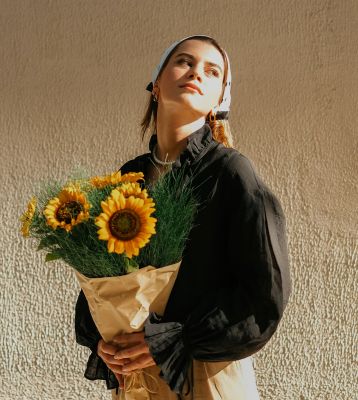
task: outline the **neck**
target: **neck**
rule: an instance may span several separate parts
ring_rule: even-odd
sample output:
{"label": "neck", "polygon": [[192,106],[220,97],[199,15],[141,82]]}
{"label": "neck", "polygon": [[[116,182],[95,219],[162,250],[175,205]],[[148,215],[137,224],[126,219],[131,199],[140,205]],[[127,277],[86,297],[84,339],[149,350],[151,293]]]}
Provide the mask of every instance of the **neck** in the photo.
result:
{"label": "neck", "polygon": [[176,160],[186,146],[187,144],[187,137],[193,132],[197,130],[205,124],[205,117],[201,117],[197,119],[193,120],[193,117],[189,118],[178,114],[168,115],[167,111],[164,115],[159,106],[158,108],[156,125],[157,143],[156,155],[161,160],[172,161]]}

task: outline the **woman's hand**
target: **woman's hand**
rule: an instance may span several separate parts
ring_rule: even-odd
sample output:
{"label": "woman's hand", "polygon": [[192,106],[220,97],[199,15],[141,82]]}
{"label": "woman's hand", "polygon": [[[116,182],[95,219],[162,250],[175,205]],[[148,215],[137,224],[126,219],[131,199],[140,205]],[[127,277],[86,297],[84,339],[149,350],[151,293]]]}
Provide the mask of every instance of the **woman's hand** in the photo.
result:
{"label": "woman's hand", "polygon": [[115,375],[119,383],[120,388],[123,389],[124,385],[124,380],[122,375],[120,371],[120,367],[125,363],[130,361],[126,358],[114,359],[114,355],[118,352],[118,347],[113,345],[108,344],[102,339],[100,339],[97,346],[97,353],[102,360],[104,361],[107,366]]}
{"label": "woman's hand", "polygon": [[[155,361],[152,357],[147,344],[144,339],[144,331],[139,332],[134,332],[132,333],[119,335],[113,338],[112,342],[119,345],[122,349],[116,352],[113,357],[115,361],[121,362],[120,367],[116,370],[123,374],[127,374],[135,370],[145,368],[149,366],[156,365]],[[136,358],[133,360],[127,360],[130,358]]]}

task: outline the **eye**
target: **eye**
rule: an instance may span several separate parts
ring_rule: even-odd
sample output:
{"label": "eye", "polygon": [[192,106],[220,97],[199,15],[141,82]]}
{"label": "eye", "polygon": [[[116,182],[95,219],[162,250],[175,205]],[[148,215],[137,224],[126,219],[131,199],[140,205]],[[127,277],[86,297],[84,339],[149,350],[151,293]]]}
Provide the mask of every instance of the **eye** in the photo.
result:
{"label": "eye", "polygon": [[210,69],[210,71],[213,71],[215,76],[218,77],[219,77],[219,72],[215,69]]}
{"label": "eye", "polygon": [[187,64],[191,64],[191,62],[187,59],[181,58],[183,59],[179,59],[178,62],[177,60],[178,64],[181,64],[183,61],[189,63]]}
{"label": "eye", "polygon": [[[185,62],[189,65],[192,65],[192,62],[190,60],[183,58],[179,59],[177,62],[178,64],[182,64],[180,63]],[[216,69],[212,68],[209,70],[212,71],[215,77],[219,77],[220,74],[219,73]]]}

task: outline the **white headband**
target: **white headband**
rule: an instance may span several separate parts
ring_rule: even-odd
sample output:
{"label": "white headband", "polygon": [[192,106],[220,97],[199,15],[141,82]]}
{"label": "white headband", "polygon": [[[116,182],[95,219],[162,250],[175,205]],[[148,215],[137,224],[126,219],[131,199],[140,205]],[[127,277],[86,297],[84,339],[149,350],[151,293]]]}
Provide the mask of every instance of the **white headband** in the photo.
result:
{"label": "white headband", "polygon": [[[231,72],[229,59],[227,54],[225,50],[224,51],[228,64],[227,79],[222,102],[216,108],[216,119],[228,119],[230,109],[231,95],[230,93],[231,89]],[[184,38],[173,43],[164,51],[162,55],[159,63],[152,74],[152,78],[151,82],[147,85],[146,90],[152,92],[154,85],[155,81],[156,81],[160,71],[167,57],[173,48],[180,43],[185,40],[194,36],[198,36],[211,38],[210,36],[204,35],[191,35]]]}

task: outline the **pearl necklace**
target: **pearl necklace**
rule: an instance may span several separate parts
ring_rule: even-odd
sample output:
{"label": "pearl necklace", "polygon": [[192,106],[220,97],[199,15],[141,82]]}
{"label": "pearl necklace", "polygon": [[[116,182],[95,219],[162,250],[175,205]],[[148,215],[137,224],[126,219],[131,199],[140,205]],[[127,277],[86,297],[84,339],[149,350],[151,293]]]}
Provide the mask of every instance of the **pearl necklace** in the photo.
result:
{"label": "pearl necklace", "polygon": [[156,144],[153,150],[152,154],[155,161],[157,163],[164,166],[169,166],[175,163],[176,160],[172,161],[163,161],[157,158],[156,153],[157,144]]}

